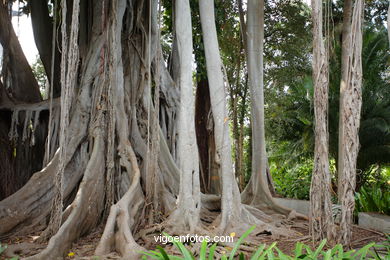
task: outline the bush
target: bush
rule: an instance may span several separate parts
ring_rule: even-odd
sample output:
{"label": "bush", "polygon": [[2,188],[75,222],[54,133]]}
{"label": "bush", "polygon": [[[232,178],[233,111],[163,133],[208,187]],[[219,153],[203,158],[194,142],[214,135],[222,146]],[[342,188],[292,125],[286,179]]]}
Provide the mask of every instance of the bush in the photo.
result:
{"label": "bush", "polygon": [[379,185],[375,185],[371,187],[362,187],[359,192],[357,192],[355,196],[356,206],[355,208],[356,212],[376,212],[388,215],[390,215],[390,191],[387,189],[382,189]]}
{"label": "bush", "polygon": [[272,163],[270,168],[276,191],[280,195],[287,198],[291,198],[307,200],[309,199],[310,188],[311,178],[313,167],[313,161],[309,159],[306,159],[292,167],[288,165],[284,165],[281,167],[277,167],[276,164]]}

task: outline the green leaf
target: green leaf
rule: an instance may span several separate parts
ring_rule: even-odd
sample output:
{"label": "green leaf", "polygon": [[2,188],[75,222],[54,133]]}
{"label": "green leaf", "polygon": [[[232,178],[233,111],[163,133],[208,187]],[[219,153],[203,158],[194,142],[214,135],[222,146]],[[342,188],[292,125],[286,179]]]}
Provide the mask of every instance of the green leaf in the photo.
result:
{"label": "green leaf", "polygon": [[234,258],[234,256],[239,247],[242,242],[256,227],[256,225],[254,225],[248,229],[240,238],[236,243],[232,251],[231,251],[229,260],[233,260]]}
{"label": "green leaf", "polygon": [[164,260],[169,260],[169,257],[166,252],[161,246],[157,245],[157,248],[160,252]]}
{"label": "green leaf", "polygon": [[314,253],[312,257],[314,258],[318,258],[317,257],[320,253],[322,249],[325,245],[327,241],[325,238],[324,240],[322,240],[320,244]]}
{"label": "green leaf", "polygon": [[295,259],[296,259],[302,255],[303,244],[300,242],[299,241],[296,245],[296,246],[294,250],[295,255]]}
{"label": "green leaf", "polygon": [[252,255],[251,260],[257,260],[260,256],[263,251],[264,251],[265,245],[266,244],[262,244],[257,250],[253,256]]}
{"label": "green leaf", "polygon": [[156,259],[160,260],[164,259],[160,254],[156,254],[153,252],[154,253],[148,252],[140,252],[141,254],[151,257],[152,259]]}
{"label": "green leaf", "polygon": [[214,255],[217,244],[215,243],[210,247],[209,254],[209,260],[214,260]]}
{"label": "green leaf", "polygon": [[207,244],[206,240],[203,240],[202,244],[201,245],[199,260],[206,260],[206,254]]}
{"label": "green leaf", "polygon": [[[180,242],[176,242],[173,238],[172,241],[173,239],[173,244],[178,248],[183,255],[185,260],[192,260],[193,258],[193,257],[186,247]],[[164,235],[168,237],[172,237],[170,235],[164,232],[163,233]]]}
{"label": "green leaf", "polygon": [[356,257],[360,256],[360,259],[365,259],[365,258],[371,247],[373,247],[375,244],[375,242],[371,242],[373,243],[368,244],[365,246],[359,249],[356,253],[355,255],[354,253],[354,257]]}
{"label": "green leaf", "polygon": [[331,259],[332,255],[332,250],[328,249],[330,250],[327,251],[323,254],[324,256],[323,260],[331,260],[332,258]]}

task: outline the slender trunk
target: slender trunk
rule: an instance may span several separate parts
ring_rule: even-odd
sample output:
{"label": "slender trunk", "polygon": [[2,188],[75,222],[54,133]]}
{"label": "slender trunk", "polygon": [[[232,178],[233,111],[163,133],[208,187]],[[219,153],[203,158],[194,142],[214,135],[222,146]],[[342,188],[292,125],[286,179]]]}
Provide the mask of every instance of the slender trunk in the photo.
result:
{"label": "slender trunk", "polygon": [[[191,14],[188,0],[175,1],[175,8],[176,14],[175,21],[176,37],[179,59],[179,67],[178,84],[180,88],[180,102],[179,107],[178,130],[177,158],[180,171],[180,185],[178,205],[177,211],[172,216],[175,222],[175,228],[179,228],[180,230],[187,229],[192,233],[198,225],[199,221],[200,206],[200,190],[198,150],[195,129],[195,99],[193,94],[192,77],[192,54],[193,50]],[[179,219],[183,223],[178,223]]]}
{"label": "slender trunk", "polygon": [[222,179],[222,191],[221,208],[222,206],[221,221],[219,227],[221,231],[225,230],[231,224],[238,221],[241,215],[239,193],[238,185],[235,181],[232,167],[231,148],[229,129],[229,121],[227,111],[226,93],[224,85],[224,79],[222,71],[222,62],[219,53],[219,48],[215,23],[214,6],[213,0],[200,0],[199,3],[201,23],[202,28],[205,51],[207,72],[210,90],[210,95],[211,105],[215,126],[216,160],[220,166]]}
{"label": "slender trunk", "polygon": [[[243,194],[243,202],[251,204],[255,201],[259,201],[259,197],[270,197],[267,181],[266,168],[267,162],[265,141],[264,112],[264,101],[263,64],[264,20],[264,0],[248,1],[247,38],[248,65],[249,85],[251,100],[251,117],[252,139],[252,174],[250,182]],[[248,197],[248,193],[254,194],[249,199]]]}
{"label": "slender trunk", "polygon": [[343,128],[339,130],[343,139],[343,146],[341,147],[343,156],[342,164],[341,192],[341,199],[342,211],[340,224],[341,228],[340,239],[343,244],[350,246],[352,235],[353,213],[355,204],[354,195],[356,184],[357,158],[359,150],[359,134],[360,118],[362,99],[362,26],[364,7],[364,0],[356,0],[354,7],[352,16],[351,33],[349,40],[348,63],[346,69],[347,76],[345,94],[342,101],[342,106],[343,112],[341,112],[343,124]]}
{"label": "slender trunk", "polygon": [[339,102],[339,109],[340,113],[339,118],[338,156],[337,168],[338,176],[338,199],[341,203],[341,185],[342,175],[344,171],[343,168],[345,155],[343,153],[344,149],[342,147],[344,146],[344,142],[342,134],[344,126],[344,123],[342,119],[344,111],[343,106],[343,101],[345,93],[346,88],[347,74],[347,70],[350,48],[350,44],[351,28],[352,6],[352,0],[344,0],[343,14],[342,37],[342,47],[341,70],[340,95]]}
{"label": "slender trunk", "polygon": [[328,148],[328,125],[327,121],[328,105],[328,54],[323,39],[322,4],[322,0],[312,0],[313,39],[313,70],[314,92],[315,133],[314,166],[310,190],[310,209],[309,230],[314,240],[326,238],[329,240],[333,239],[333,223],[331,201],[330,197],[331,179],[329,167]]}
{"label": "slender trunk", "polygon": [[251,144],[252,153],[251,166],[252,173],[248,184],[242,194],[242,199],[243,203],[249,204],[260,208],[265,206],[271,208],[275,211],[284,214],[289,214],[290,210],[279,205],[274,201],[269,189],[267,173],[267,162],[265,136],[264,115],[264,91],[263,72],[264,66],[263,62],[264,40],[264,0],[252,0],[248,2],[247,35],[247,40],[248,80],[251,98],[251,127],[252,131]]}

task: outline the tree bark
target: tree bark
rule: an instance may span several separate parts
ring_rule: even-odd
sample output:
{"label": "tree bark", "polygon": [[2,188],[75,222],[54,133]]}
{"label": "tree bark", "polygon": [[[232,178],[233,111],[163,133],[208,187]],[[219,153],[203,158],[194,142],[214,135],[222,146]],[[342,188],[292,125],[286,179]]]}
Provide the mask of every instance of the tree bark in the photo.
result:
{"label": "tree bark", "polygon": [[176,40],[179,65],[178,83],[180,90],[180,99],[178,121],[178,131],[177,158],[180,171],[180,186],[177,210],[170,216],[175,228],[181,231],[186,230],[190,232],[194,232],[199,223],[200,205],[199,159],[195,128],[195,100],[193,92],[192,77],[192,54],[193,50],[192,33],[192,27],[190,7],[188,0],[175,1],[175,18]]}
{"label": "tree bark", "polygon": [[312,0],[311,4],[312,8],[313,34],[313,66],[314,96],[315,130],[314,170],[313,170],[310,191],[310,210],[309,227],[310,233],[314,240],[327,238],[328,240],[332,240],[334,235],[333,227],[332,208],[330,196],[331,183],[331,179],[329,167],[328,148],[328,125],[327,121],[328,105],[328,53],[324,45],[322,14],[322,0]]}
{"label": "tree bark", "polygon": [[387,26],[388,32],[389,44],[390,46],[390,3],[389,5],[388,12],[387,16],[388,14],[387,21]]}
{"label": "tree bark", "polygon": [[230,225],[239,221],[241,214],[241,205],[238,186],[234,179],[234,175],[232,165],[230,136],[229,131],[229,121],[226,104],[226,93],[224,83],[224,79],[222,71],[222,62],[219,53],[219,49],[216,29],[215,25],[214,6],[213,0],[199,0],[201,24],[205,49],[206,65],[209,84],[211,105],[215,126],[216,160],[221,169],[222,185],[222,191],[221,208],[222,206],[221,220],[219,224],[219,228],[222,232]]}
{"label": "tree bark", "polygon": [[[33,172],[37,171],[42,168],[42,164],[44,151],[44,144],[46,136],[47,113],[38,113],[38,119],[32,139],[23,138],[23,134],[27,127],[24,127],[28,119],[27,112],[21,108],[20,113],[14,109],[1,110],[0,121],[2,128],[0,135],[2,142],[0,145],[2,151],[4,151],[4,156],[0,156],[0,164],[3,165],[2,177],[0,181],[0,200],[14,193],[26,183]],[[13,28],[9,14],[7,4],[0,2],[0,43],[4,49],[3,64],[3,83],[1,88],[2,96],[0,107],[6,104],[11,108],[15,103],[26,102],[28,103],[41,101],[41,96],[39,90],[38,84],[26,59]],[[9,133],[12,127],[19,137],[10,141]],[[17,125],[15,119],[21,124]],[[32,146],[30,141],[34,141]]]}
{"label": "tree bark", "polygon": [[40,93],[38,84],[27,61],[13,28],[9,15],[7,6],[3,0],[0,4],[0,42],[4,50],[5,68],[3,68],[3,82],[7,90],[11,95],[11,97],[19,101],[30,102],[36,102],[42,100]]}
{"label": "tree bark", "polygon": [[346,88],[346,84],[348,72],[348,63],[350,48],[351,27],[352,9],[352,0],[344,0],[343,13],[342,38],[342,47],[341,70],[340,95],[339,102],[339,109],[340,113],[339,118],[339,126],[338,149],[337,171],[338,173],[338,199],[341,203],[341,181],[343,177],[342,175],[344,171],[343,167],[345,155],[343,154],[344,150],[342,147],[344,146],[344,142],[342,134],[344,126],[344,123],[342,119],[344,111],[343,106],[343,101],[345,93]]}
{"label": "tree bark", "polygon": [[352,235],[353,213],[355,204],[355,200],[354,196],[356,184],[357,158],[359,150],[359,135],[360,119],[362,99],[362,35],[364,4],[364,0],[356,0],[354,5],[352,17],[351,30],[351,35],[349,39],[348,63],[346,69],[347,76],[345,94],[342,101],[342,106],[343,112],[340,112],[344,127],[340,129],[343,140],[342,152],[343,158],[341,185],[341,206],[342,210],[340,226],[341,226],[340,241],[344,244],[350,246]]}
{"label": "tree bark", "polygon": [[195,116],[197,141],[199,152],[200,166],[200,170],[201,192],[207,194],[213,194],[220,195],[221,192],[220,187],[220,178],[218,170],[218,166],[215,160],[215,147],[214,128],[214,124],[211,110],[210,97],[210,93],[207,78],[199,80],[196,90],[196,101],[195,108],[196,106]]}
{"label": "tree bark", "polygon": [[249,86],[251,98],[251,119],[252,139],[251,143],[252,155],[251,166],[252,174],[248,184],[242,194],[242,201],[247,204],[255,206],[259,208],[264,207],[271,208],[277,212],[284,214],[288,214],[291,210],[278,205],[273,199],[268,186],[267,170],[267,162],[265,136],[264,115],[264,89],[263,76],[264,64],[263,60],[264,40],[264,0],[248,0],[247,25],[247,31],[246,35],[247,39],[247,51]]}

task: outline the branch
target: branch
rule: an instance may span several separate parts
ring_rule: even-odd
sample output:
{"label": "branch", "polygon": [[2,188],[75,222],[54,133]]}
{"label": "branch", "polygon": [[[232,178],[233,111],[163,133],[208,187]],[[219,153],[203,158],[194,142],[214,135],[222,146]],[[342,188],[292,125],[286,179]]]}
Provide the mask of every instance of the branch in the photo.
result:
{"label": "branch", "polygon": [[[39,111],[44,110],[49,110],[50,104],[50,100],[45,100],[40,102],[34,103],[10,103],[10,102],[3,104],[0,105],[0,110],[9,110],[13,111],[20,110]],[[52,106],[55,107],[59,107],[60,105],[60,98],[54,98],[52,102]]]}

